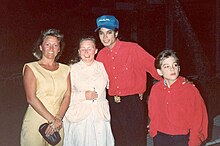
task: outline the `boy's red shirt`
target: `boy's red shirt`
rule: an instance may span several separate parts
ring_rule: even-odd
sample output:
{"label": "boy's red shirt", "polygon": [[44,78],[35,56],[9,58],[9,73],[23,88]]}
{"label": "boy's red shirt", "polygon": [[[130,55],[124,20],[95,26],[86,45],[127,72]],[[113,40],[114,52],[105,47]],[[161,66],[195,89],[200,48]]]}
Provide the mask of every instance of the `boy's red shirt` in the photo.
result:
{"label": "boy's red shirt", "polygon": [[206,107],[202,98],[197,88],[193,84],[185,82],[185,78],[181,77],[177,77],[179,78],[172,84],[170,88],[169,88],[164,84],[164,80],[162,80],[157,83],[152,87],[150,95],[148,104],[150,121],[150,134],[153,138],[157,134],[157,130],[158,131],[171,135],[184,135],[190,133],[189,146],[198,146],[207,138],[208,124],[208,119]]}

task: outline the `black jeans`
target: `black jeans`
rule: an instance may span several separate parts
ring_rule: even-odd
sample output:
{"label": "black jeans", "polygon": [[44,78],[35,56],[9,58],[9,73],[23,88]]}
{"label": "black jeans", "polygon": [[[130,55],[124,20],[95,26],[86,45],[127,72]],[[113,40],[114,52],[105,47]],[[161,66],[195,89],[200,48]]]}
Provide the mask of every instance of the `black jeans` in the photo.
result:
{"label": "black jeans", "polygon": [[115,103],[114,98],[113,96],[108,96],[109,104],[110,104],[111,122],[112,129],[114,138],[115,138],[115,146],[146,146],[147,125],[147,115],[145,112],[146,105],[146,101],[140,99],[138,94],[134,94],[136,95],[130,95],[121,97],[121,102],[119,103]]}
{"label": "black jeans", "polygon": [[169,135],[161,132],[157,132],[157,135],[153,138],[154,146],[188,146],[189,138],[189,134],[185,135]]}

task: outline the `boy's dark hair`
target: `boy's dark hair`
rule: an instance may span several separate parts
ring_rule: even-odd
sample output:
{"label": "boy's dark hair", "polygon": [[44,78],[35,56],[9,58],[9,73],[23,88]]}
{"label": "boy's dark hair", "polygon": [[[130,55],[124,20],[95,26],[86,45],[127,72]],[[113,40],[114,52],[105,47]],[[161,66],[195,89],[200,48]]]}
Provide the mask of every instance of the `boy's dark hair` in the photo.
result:
{"label": "boy's dark hair", "polygon": [[156,69],[161,69],[162,61],[166,59],[167,58],[171,57],[175,58],[177,64],[179,65],[180,61],[179,63],[179,59],[176,55],[176,51],[175,53],[174,51],[170,49],[165,49],[167,50],[164,50],[158,54],[158,55],[155,60],[154,65]]}

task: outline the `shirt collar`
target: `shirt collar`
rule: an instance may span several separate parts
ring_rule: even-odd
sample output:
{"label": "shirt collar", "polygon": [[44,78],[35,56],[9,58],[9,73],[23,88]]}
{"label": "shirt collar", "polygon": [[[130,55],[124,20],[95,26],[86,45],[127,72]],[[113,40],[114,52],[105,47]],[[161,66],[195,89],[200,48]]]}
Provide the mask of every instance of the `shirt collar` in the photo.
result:
{"label": "shirt collar", "polygon": [[[182,86],[185,82],[185,78],[181,76],[179,76],[175,82],[170,86],[170,88],[174,88],[173,89],[181,87],[181,84]],[[164,80],[163,84],[165,84],[163,85],[167,87],[167,84],[165,80]]]}

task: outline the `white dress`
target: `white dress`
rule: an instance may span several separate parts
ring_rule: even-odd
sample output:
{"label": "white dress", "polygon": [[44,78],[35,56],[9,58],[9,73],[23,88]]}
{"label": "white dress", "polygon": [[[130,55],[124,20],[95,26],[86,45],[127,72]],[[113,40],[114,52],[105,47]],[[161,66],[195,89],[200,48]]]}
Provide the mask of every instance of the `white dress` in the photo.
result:
{"label": "white dress", "polygon": [[[110,119],[109,104],[106,98],[106,89],[108,86],[108,77],[104,67],[102,63],[95,60],[92,65],[88,66],[82,61],[71,65],[71,86],[72,88],[70,105],[65,115],[63,125],[64,123],[64,146],[114,146],[114,139],[111,128],[110,123]],[[97,100],[91,101],[93,100],[86,100],[85,95],[85,90],[95,91],[99,94]]]}

